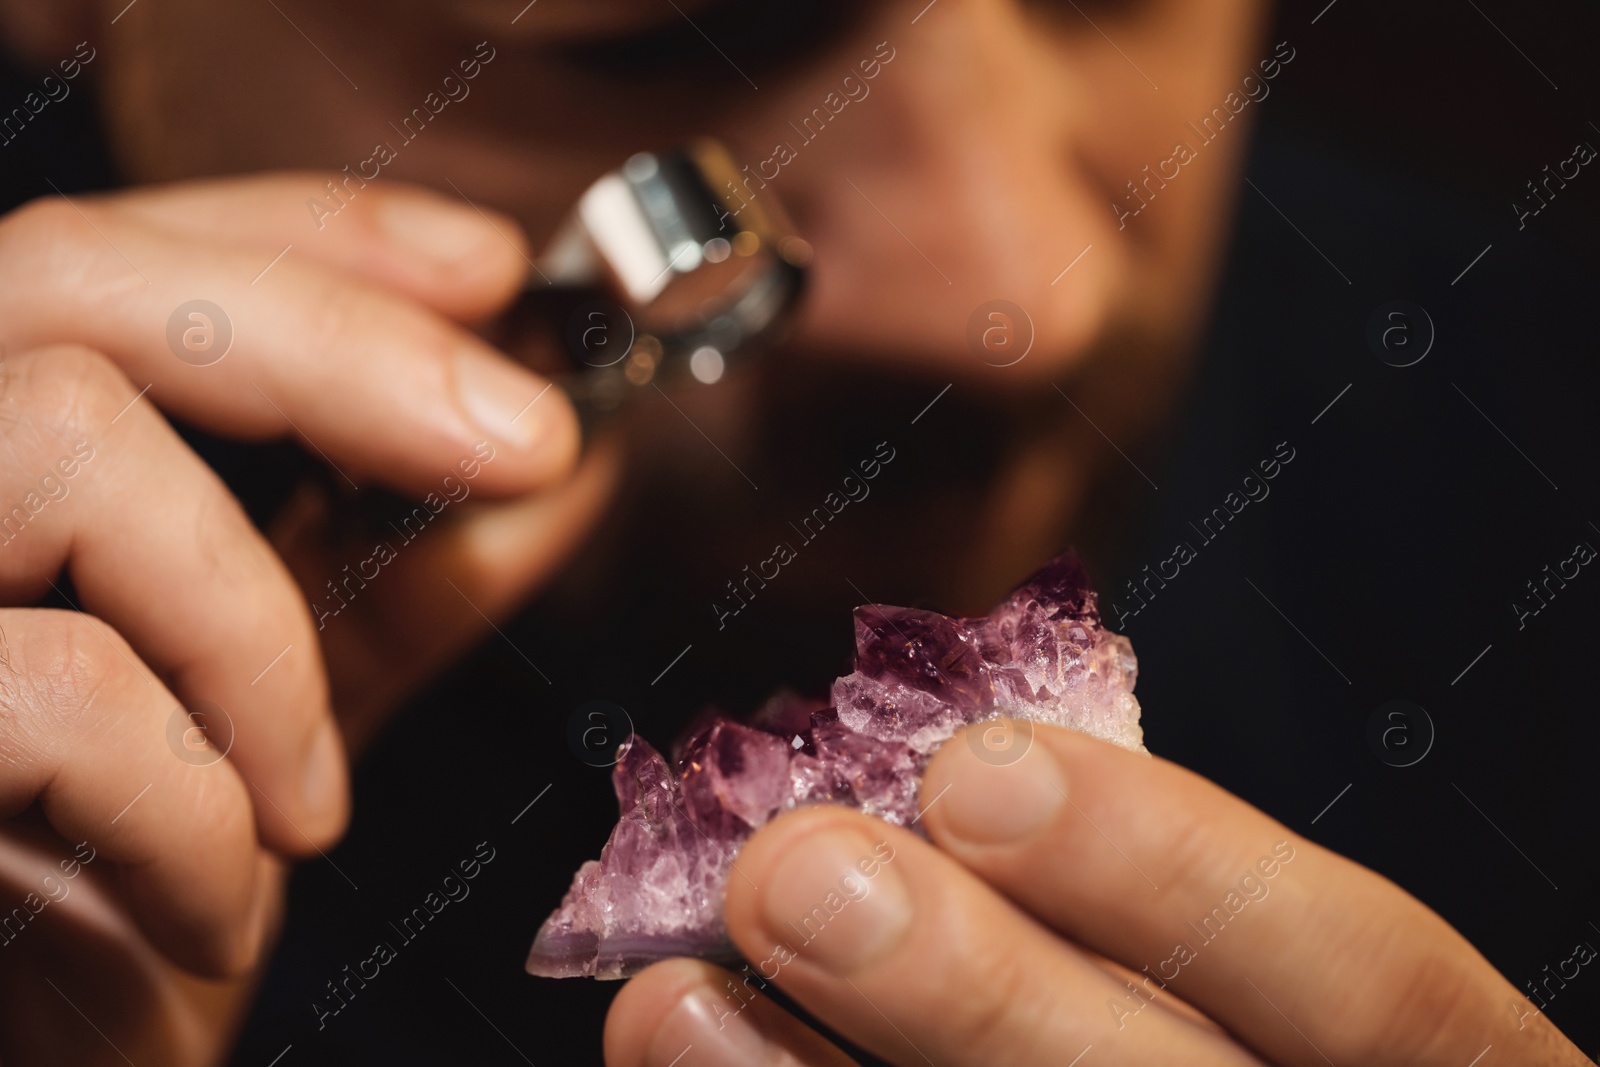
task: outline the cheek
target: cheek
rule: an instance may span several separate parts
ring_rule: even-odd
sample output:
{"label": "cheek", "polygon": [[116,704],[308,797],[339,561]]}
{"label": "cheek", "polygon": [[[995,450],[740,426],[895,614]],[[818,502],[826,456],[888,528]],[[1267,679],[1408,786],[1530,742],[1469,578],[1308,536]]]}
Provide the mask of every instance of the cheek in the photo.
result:
{"label": "cheek", "polygon": [[[820,358],[866,359],[925,369],[930,363],[974,381],[1040,384],[1116,339],[1146,351],[1145,360],[1168,359],[1197,324],[1220,245],[1249,109],[1231,120],[1221,139],[1200,147],[1174,180],[1153,176],[1143,202],[1128,189],[1173,156],[1175,133],[1238,90],[1258,59],[1249,45],[1262,8],[1242,0],[1204,0],[1194,5],[1154,5],[1119,18],[1114,49],[1076,14],[1050,20],[994,6],[947,16],[935,32],[966,41],[955,53],[903,46],[874,81],[871,97],[840,116],[833,131],[800,149],[803,163],[782,178],[784,200],[794,197],[802,209],[801,229],[816,247],[814,286],[799,338]],[[1000,297],[1019,310],[1017,334],[1003,354],[990,349],[984,305]],[[874,176],[843,192],[823,188],[824,180],[867,170]],[[982,95],[956,91],[967,85],[984,85]],[[805,109],[805,93],[783,102]]]}
{"label": "cheek", "polygon": [[1073,82],[1085,95],[1077,144],[1099,185],[1106,211],[1131,212],[1118,234],[1133,265],[1121,296],[1120,310],[1129,324],[1158,346],[1179,345],[1197,325],[1218,264],[1242,153],[1256,111],[1277,101],[1248,102],[1237,115],[1224,104],[1231,92],[1245,100],[1244,79],[1257,73],[1259,60],[1271,54],[1271,44],[1262,44],[1263,5],[1239,0],[1205,0],[1193,4],[1165,6],[1145,19],[1133,18],[1117,41],[1132,61],[1159,82],[1159,93],[1111,48],[1092,56],[1093,42],[1079,42],[1068,62],[1093,75]]}

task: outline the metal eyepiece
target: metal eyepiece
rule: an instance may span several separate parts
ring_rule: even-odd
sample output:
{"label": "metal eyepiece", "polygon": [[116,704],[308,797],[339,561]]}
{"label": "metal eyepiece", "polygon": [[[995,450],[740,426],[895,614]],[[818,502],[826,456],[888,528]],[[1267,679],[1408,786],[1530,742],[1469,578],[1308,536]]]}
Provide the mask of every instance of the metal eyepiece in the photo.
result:
{"label": "metal eyepiece", "polygon": [[699,140],[677,151],[636,154],[588,188],[538,259],[528,284],[529,295],[554,289],[568,294],[564,343],[574,371],[561,382],[587,416],[609,412],[652,383],[683,377],[714,384],[733,363],[746,360],[781,331],[798,302],[812,249],[791,231],[770,189],[747,201],[735,191],[742,174],[725,148],[713,140]]}

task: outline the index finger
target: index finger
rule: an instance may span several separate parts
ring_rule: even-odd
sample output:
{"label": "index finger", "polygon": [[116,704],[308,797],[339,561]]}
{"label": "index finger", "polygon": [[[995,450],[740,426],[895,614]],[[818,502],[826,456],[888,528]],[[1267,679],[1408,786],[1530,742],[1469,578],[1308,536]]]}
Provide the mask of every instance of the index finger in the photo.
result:
{"label": "index finger", "polygon": [[509,302],[534,266],[526,240],[515,221],[474,201],[403,183],[367,182],[348,174],[311,171],[288,171],[140,188],[116,194],[115,210],[188,239],[253,248],[263,268],[276,256],[319,264],[412,298],[457,321],[472,321],[499,309]]}
{"label": "index finger", "polygon": [[0,223],[0,340],[13,350],[64,342],[82,343],[108,355],[164,409],[215,434],[247,440],[297,436],[356,487],[374,481],[419,496],[436,491],[463,461],[484,460],[481,444],[492,447],[493,463],[484,463],[473,488],[497,495],[524,493],[565,478],[577,458],[577,418],[562,391],[437,313],[407,298],[316,263],[287,258],[264,272],[257,251],[173,235],[115,211],[50,200],[37,203]]}
{"label": "index finger", "polygon": [[340,737],[331,715],[321,653],[304,595],[228,491],[116,368],[95,353],[58,346],[9,358],[4,393],[14,420],[0,435],[0,499],[24,502],[0,516],[0,599],[33,602],[66,570],[84,606],[115,626],[192,708],[201,700],[217,702],[235,724],[226,756],[245,776],[258,803],[261,838],[277,851],[300,856],[328,844],[342,831],[348,811],[347,778]]}
{"label": "index finger", "polygon": [[1144,1000],[1179,995],[1274,1061],[1285,1064],[1461,1065],[1490,1045],[1551,1064],[1588,1062],[1482,956],[1438,915],[1386,879],[1305,839],[1191,771],[1060,728],[1031,723],[1031,741],[1012,762],[992,762],[959,736],[943,747],[928,766],[922,789],[939,798],[923,821],[937,844],[1019,905],[1074,940],[1140,972],[1139,992],[1120,1006],[1131,1027]]}
{"label": "index finger", "polygon": [[238,974],[259,954],[269,902],[266,864],[257,845],[247,787],[228,760],[194,761],[180,758],[168,745],[169,724],[183,709],[165,687],[142,676],[131,648],[113,631],[91,616],[48,610],[0,609],[0,631],[6,635],[5,731],[0,740],[10,756],[0,774],[0,817],[10,817],[37,802],[50,823],[68,842],[81,843],[74,865],[108,864],[117,867],[129,911],[157,948],[181,966],[208,975]]}

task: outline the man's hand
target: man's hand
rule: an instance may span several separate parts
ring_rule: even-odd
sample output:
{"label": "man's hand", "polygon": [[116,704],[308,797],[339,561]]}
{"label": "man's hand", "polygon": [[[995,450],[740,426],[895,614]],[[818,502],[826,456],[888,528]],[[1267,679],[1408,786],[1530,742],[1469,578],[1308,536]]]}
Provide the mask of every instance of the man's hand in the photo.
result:
{"label": "man's hand", "polygon": [[1035,726],[1031,744],[1016,761],[998,765],[983,744],[956,737],[937,754],[923,779],[924,821],[934,844],[851,811],[818,806],[783,816],[756,834],[739,855],[727,894],[728,927],[750,966],[734,975],[698,962],[672,961],[652,967],[624,988],[607,1019],[606,1052],[610,1067],[719,1067],[736,1064],[841,1065],[845,1054],[759,994],[769,979],[837,1032],[895,1064],[965,1067],[1089,1064],[1463,1067],[1488,1050],[1482,1064],[1579,1065],[1589,1061],[1442,919],[1384,878],[1314,845],[1193,773],[1062,729]]}
{"label": "man's hand", "polygon": [[[604,464],[575,479],[577,420],[561,392],[485,344],[467,328],[507,304],[528,268],[521,236],[511,221],[418,189],[372,182],[318,230],[305,201],[327,195],[324,175],[282,175],[181,185],[103,197],[43,199],[0,219],[0,606],[0,712],[0,883],[6,903],[39,897],[37,855],[70,857],[80,841],[96,855],[77,892],[0,934],[6,1010],[0,1020],[0,1056],[20,1064],[47,1044],[52,1022],[85,1014],[113,1039],[146,1048],[159,1013],[127,1012],[129,985],[98,980],[77,962],[124,960],[150,1000],[187,995],[197,976],[236,976],[253,968],[279,902],[279,857],[303,857],[332,846],[347,820],[347,774],[336,706],[365,734],[383,709],[510,611],[558,562],[604,499]],[[351,556],[324,536],[336,519],[332,495],[303,492],[269,542],[162,415],[245,441],[295,436],[350,485],[386,487],[430,504],[373,576],[374,544]],[[30,609],[67,575],[84,613]],[[337,615],[315,618],[307,600],[329,602],[331,587],[343,593]],[[196,299],[223,310],[188,321],[174,311]],[[204,1062],[216,1052],[207,1053],[158,1053],[163,1063]],[[231,347],[204,349],[226,327]]]}

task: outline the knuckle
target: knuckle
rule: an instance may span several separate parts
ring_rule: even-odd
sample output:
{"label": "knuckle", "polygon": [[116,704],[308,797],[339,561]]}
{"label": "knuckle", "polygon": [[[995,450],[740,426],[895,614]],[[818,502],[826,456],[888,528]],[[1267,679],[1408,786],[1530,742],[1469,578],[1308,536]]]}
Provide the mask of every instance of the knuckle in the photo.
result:
{"label": "knuckle", "polygon": [[121,636],[100,620],[79,612],[44,609],[7,612],[3,697],[5,713],[11,720],[10,738],[30,738],[34,750],[42,752],[104,725],[129,703],[113,697],[128,684],[133,652]]}
{"label": "knuckle", "polygon": [[[985,1062],[1002,1063],[1026,1060],[1029,1050],[1018,1046],[1047,1037],[1059,1030],[1060,1005],[1045,1002],[1036,970],[1030,968],[1025,951],[1006,951],[987,945],[983,931],[973,931],[962,971],[970,977],[941,1008],[949,1040],[964,1052]],[[978,996],[969,995],[974,989],[983,991]]]}
{"label": "knuckle", "polygon": [[201,846],[218,856],[244,855],[253,853],[255,834],[255,811],[242,779],[236,774],[213,775],[219,765],[194,768],[189,774],[213,776],[221,782],[221,786],[208,786],[203,793],[204,801],[190,806],[190,822],[183,832],[196,846]]}
{"label": "knuckle", "polygon": [[305,344],[316,358],[332,360],[341,353],[358,349],[363,339],[372,336],[374,313],[365,293],[348,284],[332,284],[321,287],[305,306]]}
{"label": "knuckle", "polygon": [[0,337],[17,336],[49,340],[54,326],[77,314],[99,313],[102,301],[123,301],[146,283],[107,242],[125,242],[126,219],[87,197],[71,203],[63,195],[36,199],[0,218],[0,260],[5,282],[0,288]]}
{"label": "knuckle", "polygon": [[56,448],[96,437],[136,394],[130,382],[117,365],[101,353],[82,345],[66,344],[33,350],[6,363],[6,382],[10,396],[23,411],[16,420],[9,420],[3,430],[12,440],[12,446],[25,445],[27,452],[37,448]]}
{"label": "knuckle", "polygon": [[191,637],[186,650],[194,665],[236,660],[246,648],[268,657],[287,647],[296,651],[276,664],[257,689],[264,692],[294,694],[282,713],[287,722],[305,722],[308,732],[328,706],[327,687],[310,605],[292,575],[234,497],[218,482],[195,496],[184,519],[192,531],[192,558],[200,584],[217,596],[252,606],[248,615],[230,613],[223,622]]}
{"label": "knuckle", "polygon": [[1159,907],[1180,905],[1187,907],[1195,903],[1195,893],[1202,892],[1208,902],[1212,895],[1225,892],[1237,880],[1240,870],[1249,869],[1250,859],[1241,857],[1240,847],[1203,808],[1193,805],[1174,805],[1166,814],[1159,843],[1148,854],[1160,857],[1161,872],[1154,874],[1161,887],[1156,893]]}
{"label": "knuckle", "polygon": [[1326,1036],[1331,1046],[1346,1046],[1340,1058],[1356,1062],[1376,1062],[1385,1059],[1407,1062],[1443,1062],[1455,1056],[1462,1029],[1480,1017],[1491,1002],[1483,993],[1481,965],[1469,951],[1449,952],[1449,946],[1417,928],[1435,917],[1418,915],[1421,905],[1396,911],[1391,905],[1384,929],[1369,932],[1365,951],[1345,962],[1351,975],[1367,976],[1365,981],[1352,981],[1349,986],[1363,1003],[1352,1005],[1348,1017],[1369,1019],[1368,1026],[1349,1029],[1343,1042],[1335,1032]]}
{"label": "knuckle", "polygon": [[21,253],[31,258],[58,248],[76,246],[94,234],[92,224],[70,203],[62,196],[44,196],[29,202],[0,219],[0,246],[9,254]]}
{"label": "knuckle", "polygon": [[[416,355],[441,360],[460,343],[456,331],[428,312],[373,289],[357,281],[321,279],[298,300],[293,311],[298,343],[310,362],[324,370],[331,381],[344,380],[347,373],[340,365],[350,363],[353,355],[371,351],[377,338],[392,338]],[[281,412],[275,411],[263,400],[264,413],[274,418],[284,432],[291,428]],[[293,416],[293,408],[280,398],[277,402]]]}

